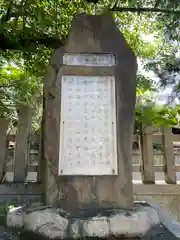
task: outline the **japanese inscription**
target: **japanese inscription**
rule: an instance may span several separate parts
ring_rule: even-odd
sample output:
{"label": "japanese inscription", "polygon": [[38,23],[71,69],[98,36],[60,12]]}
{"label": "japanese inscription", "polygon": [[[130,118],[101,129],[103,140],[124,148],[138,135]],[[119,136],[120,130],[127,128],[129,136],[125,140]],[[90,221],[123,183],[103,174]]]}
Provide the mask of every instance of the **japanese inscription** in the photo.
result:
{"label": "japanese inscription", "polygon": [[96,55],[92,54],[83,54],[79,55],[65,54],[63,58],[63,63],[66,65],[71,65],[78,66],[76,65],[85,66],[114,66],[115,64],[115,59],[113,55],[111,54],[100,54]]}
{"label": "japanese inscription", "polygon": [[115,98],[115,77],[111,76],[63,76],[61,84],[61,129],[60,140],[59,163],[59,175],[112,175],[117,174],[117,155],[116,132],[116,121]]}

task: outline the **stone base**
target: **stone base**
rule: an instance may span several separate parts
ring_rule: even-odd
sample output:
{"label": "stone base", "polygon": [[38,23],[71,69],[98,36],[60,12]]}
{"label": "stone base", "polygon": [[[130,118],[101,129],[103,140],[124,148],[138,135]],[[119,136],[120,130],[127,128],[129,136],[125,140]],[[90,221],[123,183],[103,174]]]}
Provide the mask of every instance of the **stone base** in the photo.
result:
{"label": "stone base", "polygon": [[[44,206],[39,203],[18,207],[10,210],[7,215],[7,226],[10,227],[23,229],[34,234],[48,239],[83,238],[99,237],[100,238],[108,238],[112,236],[122,239],[135,239],[139,238],[150,239],[166,239],[165,230],[166,230],[172,235],[170,239],[177,239],[176,237],[180,238],[180,224],[170,219],[159,207],[150,205],[146,203],[139,202],[134,204],[134,208],[130,210],[120,209],[104,209],[93,211],[79,211],[79,213],[74,215],[63,211],[62,209],[55,209],[51,207]],[[157,238],[158,236],[163,238]]]}

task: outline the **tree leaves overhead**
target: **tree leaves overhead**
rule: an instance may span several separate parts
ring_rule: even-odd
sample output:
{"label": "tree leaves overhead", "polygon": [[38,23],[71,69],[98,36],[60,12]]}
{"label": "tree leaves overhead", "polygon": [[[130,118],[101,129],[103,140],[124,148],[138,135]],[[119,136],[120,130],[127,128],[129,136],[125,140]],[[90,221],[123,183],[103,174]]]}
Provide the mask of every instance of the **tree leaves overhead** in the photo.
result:
{"label": "tree leaves overhead", "polygon": [[177,113],[178,109],[179,111],[179,106],[175,107],[177,108],[168,107],[164,108],[151,105],[146,105],[140,106],[142,105],[137,105],[136,110],[136,121],[140,123],[142,122],[145,124],[152,124],[152,122],[155,126],[160,127],[165,125],[171,127],[178,124]]}
{"label": "tree leaves overhead", "polygon": [[[92,14],[94,12],[106,10],[110,10],[116,12],[125,12],[128,17],[128,12],[143,13],[142,9],[146,8],[145,14],[150,13],[154,17],[154,21],[158,20],[162,22],[167,22],[167,27],[175,29],[177,27],[180,14],[180,10],[178,1],[165,0],[151,1],[147,0],[143,1],[131,0],[111,1],[103,0],[105,1],[100,1],[96,4],[89,4],[90,1],[80,0],[73,1],[67,0],[37,0],[39,1],[31,0],[23,0],[19,1],[11,0],[12,1],[5,0],[1,2],[1,9],[0,30],[1,36],[1,48],[6,49],[15,49],[27,51],[32,51],[32,49],[36,49],[37,44],[45,44],[46,47],[55,48],[62,44],[68,33],[68,31],[72,18],[76,12],[80,12],[84,11]],[[171,12],[163,14],[163,12],[157,13],[152,13],[152,8],[160,9],[162,8]],[[134,8],[137,11],[133,11]]]}
{"label": "tree leaves overhead", "polygon": [[[67,37],[74,14],[78,12],[85,12],[89,14],[99,14],[103,12],[111,11],[119,28],[124,35],[128,43],[136,54],[138,58],[149,60],[145,70],[153,70],[160,79],[164,85],[171,79],[174,81],[174,77],[179,71],[179,61],[177,55],[179,46],[178,45],[180,38],[180,5],[179,0],[101,0],[73,0],[0,0],[0,67],[2,70],[0,73],[0,93],[2,97],[4,93],[4,99],[9,96],[12,91],[8,92],[3,81],[3,69],[5,66],[7,72],[7,64],[13,63],[15,69],[18,65],[18,72],[14,78],[13,71],[11,73],[14,79],[13,85],[16,85],[13,90],[20,102],[30,102],[30,95],[34,96],[34,79],[37,79],[37,84],[35,88],[41,84],[48,61],[53,49],[63,45]],[[138,83],[137,90],[140,94],[145,91],[152,89],[151,79],[144,77],[142,73],[138,73]],[[174,89],[178,92],[180,88],[180,81],[174,84]],[[8,83],[8,89],[11,89],[12,79],[7,75]],[[26,96],[22,95],[23,90],[27,92]],[[25,78],[20,78],[16,78],[22,74]],[[1,105],[6,102],[5,100]]]}
{"label": "tree leaves overhead", "polygon": [[36,102],[39,97],[40,91],[39,87],[41,82],[41,80],[36,77],[34,77],[23,69],[24,68],[18,68],[18,66],[13,66],[9,64],[7,66],[2,69],[1,68],[0,77],[0,84],[1,82],[0,89],[1,89],[3,94],[2,94],[0,98],[2,102],[4,100],[4,96],[7,96],[9,101],[15,106],[18,106],[22,104],[29,105],[33,105],[35,101]]}
{"label": "tree leaves overhead", "polygon": [[[26,53],[23,58],[25,58],[27,63],[29,62],[39,62],[38,57],[43,55],[47,56],[47,53],[52,49],[62,46],[67,36],[72,19],[75,13],[80,12],[86,12],[90,14],[99,13],[110,10],[114,12],[114,16],[121,30],[132,48],[135,52],[137,56],[148,58],[153,58],[157,55],[158,51],[161,47],[165,29],[167,34],[168,29],[172,29],[173,35],[169,33],[169,38],[178,38],[179,34],[174,34],[179,15],[175,13],[153,13],[150,8],[162,8],[168,10],[176,11],[180,10],[177,2],[169,0],[166,1],[162,0],[147,0],[143,1],[131,0],[112,1],[108,0],[98,0],[96,4],[92,3],[95,1],[77,0],[73,1],[69,0],[14,0],[0,0],[0,46],[3,51],[9,50],[18,51],[22,53]],[[142,39],[142,34],[147,35],[151,34],[155,34],[153,42],[147,42]],[[132,11],[132,8],[140,9],[141,8],[149,8],[149,12],[142,12],[136,12]],[[41,67],[44,62],[44,57],[40,65]],[[114,8],[127,8],[119,10]]]}
{"label": "tree leaves overhead", "polygon": [[19,106],[26,105],[33,107],[32,126],[32,131],[36,130],[40,128],[41,115],[42,109],[42,78],[38,78],[37,76],[33,76],[32,73],[27,72],[22,65],[18,66],[13,64],[6,64],[0,71],[0,117],[6,118],[11,120],[10,129],[13,130],[17,127],[18,115],[17,113]]}

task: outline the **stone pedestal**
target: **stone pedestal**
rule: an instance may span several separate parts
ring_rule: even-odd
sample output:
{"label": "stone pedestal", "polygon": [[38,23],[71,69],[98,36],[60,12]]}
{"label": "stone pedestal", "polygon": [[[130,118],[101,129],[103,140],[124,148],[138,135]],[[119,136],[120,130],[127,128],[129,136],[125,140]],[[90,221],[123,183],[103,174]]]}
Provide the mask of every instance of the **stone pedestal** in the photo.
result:
{"label": "stone pedestal", "polygon": [[151,240],[149,239],[158,240],[175,240],[180,238],[180,224],[173,220],[162,210],[157,206],[152,206],[146,203],[139,203],[135,203],[131,210],[119,209],[98,210],[95,214],[89,211],[79,211],[77,215],[67,212],[61,210],[63,209],[53,208],[39,204],[34,204],[16,208],[10,210],[7,215],[7,226],[19,229],[21,232],[27,232],[38,238],[36,239],[50,239],[54,240],[65,239],[78,239],[91,238],[98,239],[96,238],[108,239],[112,237],[116,239],[140,239]]}
{"label": "stone pedestal", "polygon": [[[91,16],[84,14],[77,14],[73,20],[69,35],[64,47],[55,50],[51,58],[44,84],[44,137],[43,135],[44,142],[43,146],[44,152],[45,170],[43,183],[45,187],[45,195],[46,203],[62,207],[70,211],[76,211],[80,209],[115,208],[119,207],[124,208],[131,208],[133,203],[132,182],[132,140],[134,121],[134,116],[136,92],[136,72],[137,68],[136,57],[126,42],[122,34],[117,28],[113,18],[109,15]],[[116,115],[114,123],[116,131],[114,140],[116,143],[115,157],[111,159],[115,161],[114,168],[112,167],[110,175],[103,168],[95,166],[97,162],[94,163],[94,172],[89,168],[89,174],[86,165],[84,169],[85,174],[74,174],[75,170],[73,166],[71,169],[72,174],[67,175],[63,174],[63,170],[59,171],[59,167],[61,163],[61,150],[63,130],[62,124],[61,113],[62,98],[61,93],[63,76],[73,76],[77,77],[95,76],[108,77],[109,83],[111,77],[115,78],[115,111]],[[109,54],[113,56],[114,62],[110,66],[104,62],[100,64],[98,63],[93,65],[92,62],[81,67],[76,63],[66,63],[70,60],[63,61],[63,57],[67,54],[76,55],[105,55]]]}

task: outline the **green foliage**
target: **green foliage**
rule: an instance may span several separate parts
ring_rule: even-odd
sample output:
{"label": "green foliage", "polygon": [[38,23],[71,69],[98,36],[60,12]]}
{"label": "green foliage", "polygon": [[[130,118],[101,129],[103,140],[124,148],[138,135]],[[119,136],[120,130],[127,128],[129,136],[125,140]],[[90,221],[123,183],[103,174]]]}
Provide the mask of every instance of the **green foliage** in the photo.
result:
{"label": "green foliage", "polygon": [[19,106],[25,104],[23,105],[35,106],[36,102],[37,102],[41,95],[41,80],[34,76],[29,73],[23,69],[17,66],[13,66],[9,64],[0,69],[0,112],[1,116],[9,118],[11,118],[16,115],[16,109]]}
{"label": "green foliage", "polygon": [[171,127],[177,125],[178,125],[178,120],[177,115],[180,115],[180,107],[178,104],[176,107],[172,107],[169,105],[163,106],[162,104],[160,107],[156,101],[155,95],[157,91],[157,89],[152,83],[151,79],[146,78],[142,75],[138,75],[137,78],[137,87],[136,92],[137,96],[136,113],[135,111],[136,120],[138,123],[142,122],[146,124],[151,124],[152,122],[155,126],[160,127],[164,125]]}
{"label": "green foliage", "polygon": [[140,123],[141,122],[146,123],[144,124],[149,124],[153,123],[155,126],[160,127],[165,125],[170,127],[174,126],[178,124],[177,113],[177,108],[167,107],[162,107],[148,106],[137,105],[136,108],[136,121]]}
{"label": "green foliage", "polygon": [[153,86],[152,81],[150,78],[146,77],[141,74],[137,74],[137,80],[136,78],[137,83],[136,92],[137,96],[142,96],[145,92],[150,91],[156,91],[156,88]]}
{"label": "green foliage", "polygon": [[[18,0],[0,0],[0,44],[1,48],[0,57],[0,112],[1,116],[10,117],[15,116],[16,107],[21,104],[26,104],[35,106],[34,122],[39,122],[41,111],[40,103],[42,91],[42,82],[49,59],[53,49],[62,45],[67,37],[73,16],[78,12],[85,12],[89,14],[97,14],[111,10],[116,21],[118,27],[122,32],[130,46],[138,57],[142,59],[153,59],[153,63],[146,65],[146,69],[152,69],[162,79],[164,79],[164,86],[169,80],[169,73],[175,72],[179,71],[177,57],[175,53],[179,50],[172,40],[178,42],[180,38],[179,29],[179,16],[177,11],[180,11],[180,5],[177,0],[143,0],[99,0],[97,4],[90,3],[84,0],[77,0],[73,1],[69,0]],[[136,114],[137,121],[153,121],[157,124],[176,124],[175,116],[174,109],[169,107],[161,109],[155,107],[152,99],[146,99],[145,103],[137,105]],[[137,95],[140,96],[147,92],[156,90],[152,83],[152,80],[138,73],[137,82]],[[180,84],[178,83],[174,87],[178,93]],[[158,12],[152,9],[163,10]],[[36,130],[39,125],[34,125]],[[141,9],[146,8],[146,10]]]}
{"label": "green foliage", "polygon": [[160,22],[155,22],[153,18],[153,14],[149,14],[139,15],[132,13],[116,13],[115,16],[117,22],[119,27],[127,41],[137,56],[141,58],[146,58],[150,59],[155,57],[159,52],[159,49],[161,49],[163,38],[163,34],[162,30],[163,24]]}
{"label": "green foliage", "polygon": [[37,77],[35,77],[22,69],[19,69],[17,66],[13,67],[9,64],[7,66],[1,69],[0,74],[0,80],[1,86],[8,89],[7,94],[8,94],[10,99],[14,102],[15,105],[20,105],[24,104],[29,105],[33,105],[34,101],[39,97],[40,91],[39,87],[41,82]]}

